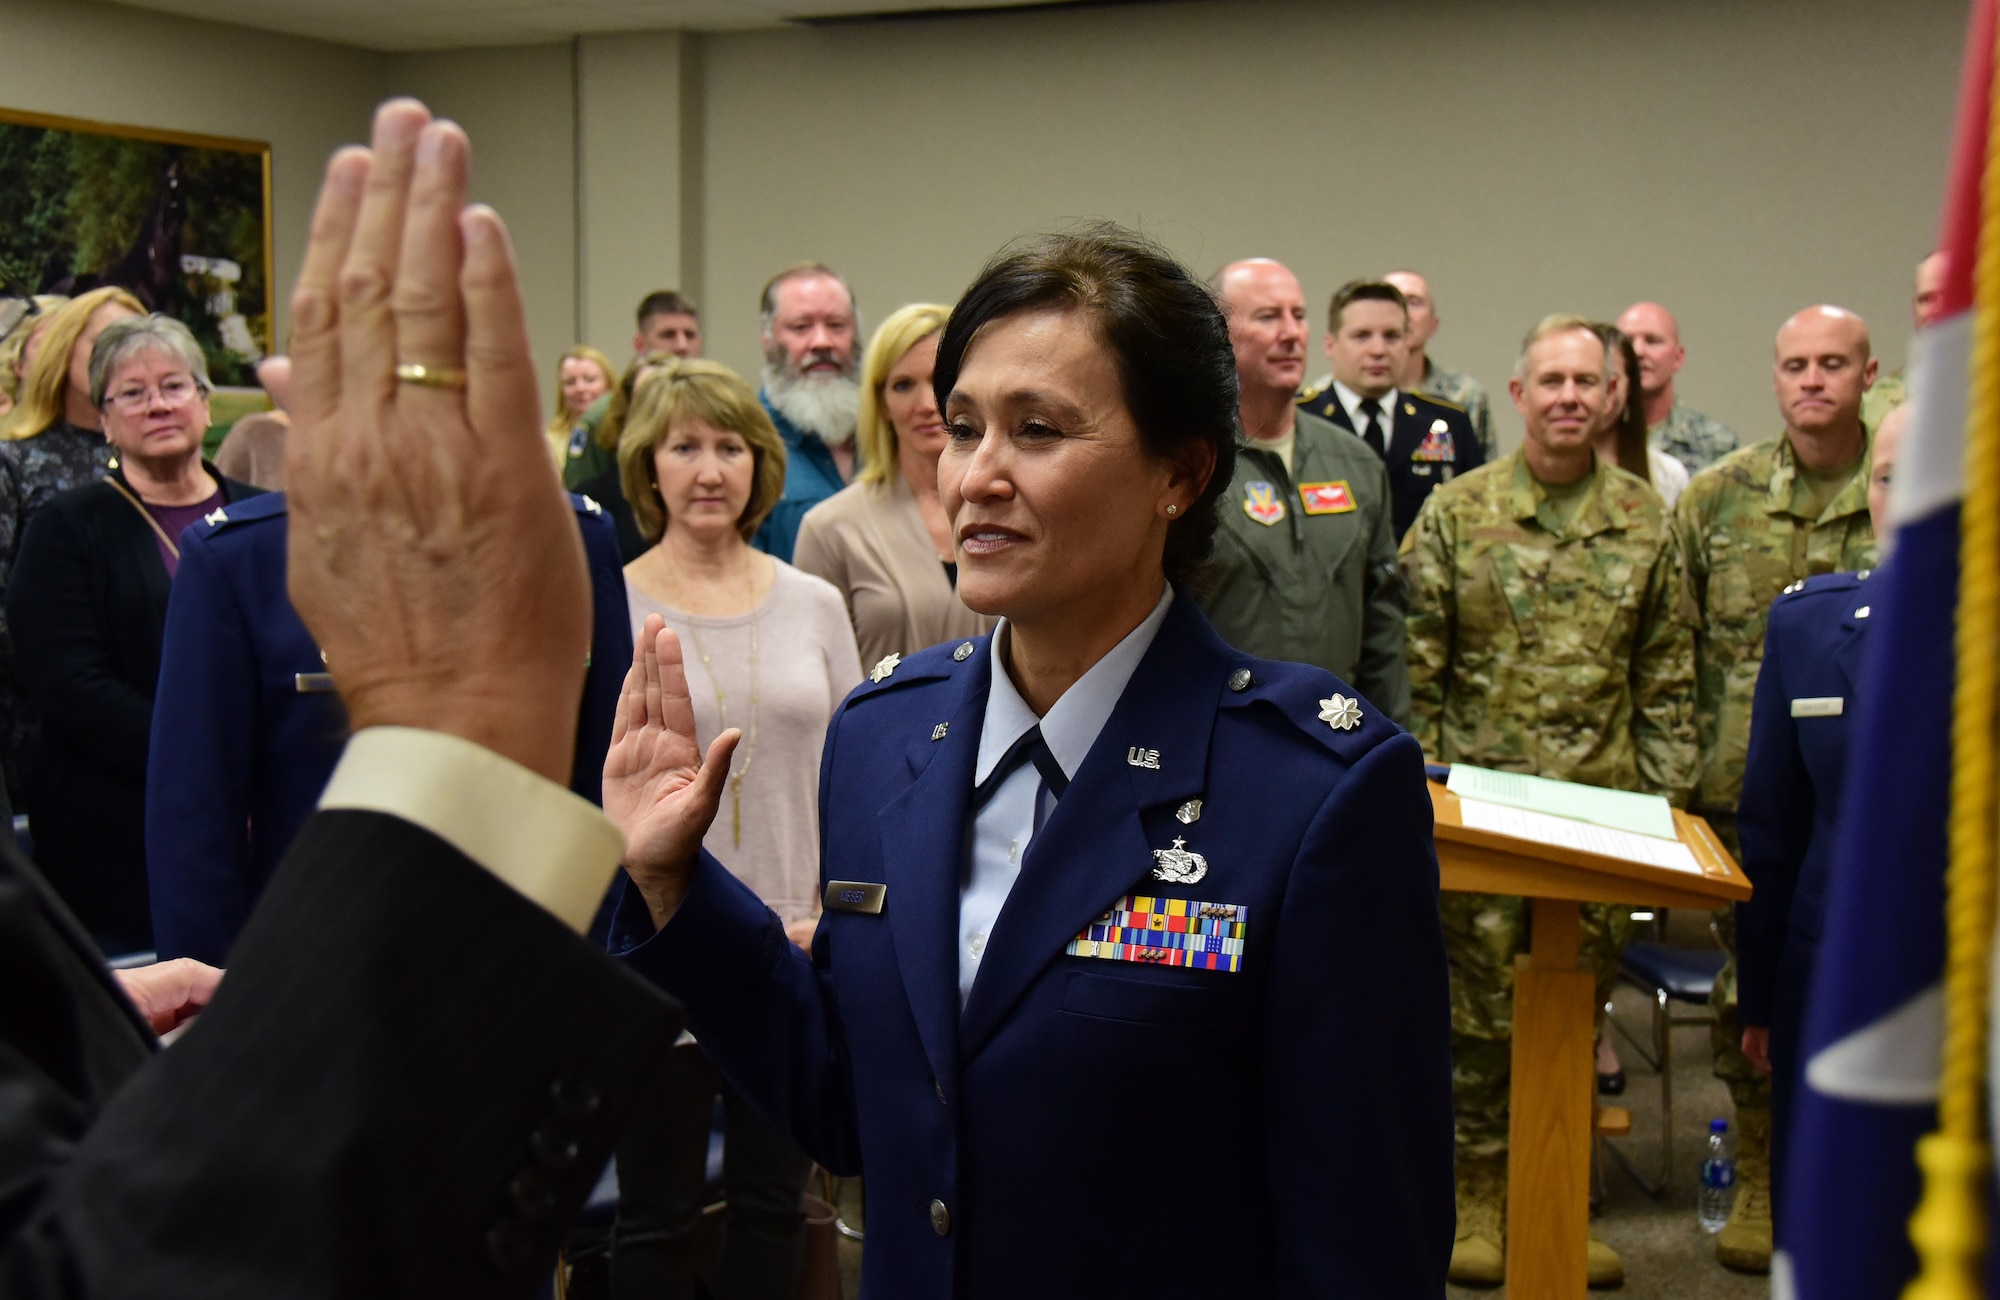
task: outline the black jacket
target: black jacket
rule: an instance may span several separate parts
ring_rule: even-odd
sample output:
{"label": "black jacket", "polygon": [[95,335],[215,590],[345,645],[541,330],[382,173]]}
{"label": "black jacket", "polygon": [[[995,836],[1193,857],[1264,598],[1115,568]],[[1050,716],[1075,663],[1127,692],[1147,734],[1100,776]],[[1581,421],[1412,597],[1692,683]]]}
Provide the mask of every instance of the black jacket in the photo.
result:
{"label": "black jacket", "polygon": [[[24,699],[42,721],[41,741],[27,762],[26,780],[36,857],[57,889],[92,934],[113,950],[138,951],[152,947],[144,851],[145,772],[170,583],[150,524],[111,482],[128,487],[116,467],[105,480],[59,495],[35,516],[24,536],[5,596]],[[207,465],[230,503],[262,491],[226,478]]]}
{"label": "black jacket", "polygon": [[527,1297],[546,1282],[563,1226],[587,1197],[642,1080],[649,1078],[680,1030],[678,1010],[513,889],[435,836],[393,816],[344,810],[312,816],[242,935],[220,994],[172,1051],[160,1054],[80,928],[23,858],[0,847],[0,1288],[11,1299],[136,1297]]}

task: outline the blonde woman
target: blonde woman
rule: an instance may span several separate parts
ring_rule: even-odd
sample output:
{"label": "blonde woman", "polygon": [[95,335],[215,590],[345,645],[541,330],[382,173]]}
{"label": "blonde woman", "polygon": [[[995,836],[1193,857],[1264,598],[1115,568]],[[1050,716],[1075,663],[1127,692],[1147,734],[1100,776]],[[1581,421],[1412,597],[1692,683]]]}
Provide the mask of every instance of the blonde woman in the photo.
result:
{"label": "blonde woman", "polygon": [[[4,600],[20,541],[32,516],[59,494],[103,479],[117,454],[104,435],[102,413],[91,398],[89,368],[93,345],[106,326],[117,320],[145,314],[141,303],[123,288],[105,287],[81,295],[56,308],[36,335],[32,366],[27,367],[14,410],[0,427],[0,603]],[[35,744],[35,724],[18,706],[20,690],[6,621],[0,615],[0,763],[17,812],[25,811],[20,776],[21,757]]]}
{"label": "blonde woman", "polygon": [[[683,644],[696,728],[704,743],[731,727],[741,731],[720,813],[704,841],[783,921],[794,944],[809,944],[819,913],[817,805],[821,748],[832,714],[863,674],[841,595],[826,583],[751,547],[749,540],[783,493],[786,447],[751,387],[725,366],[704,360],[671,358],[639,386],[623,422],[617,457],[622,486],[641,533],[655,544],[625,569],[634,634],[671,627]],[[686,1276],[688,1240],[700,1216],[709,1120],[718,1091],[725,1102],[724,1180],[729,1211],[716,1294],[735,1298],[792,1296],[799,1266],[806,1156],[719,1077],[698,1046],[673,1051],[661,1097],[623,1137],[618,1150],[621,1195],[611,1263],[613,1300],[674,1292],[675,1280]]]}
{"label": "blonde woman", "polygon": [[545,433],[558,469],[566,462],[572,433],[579,425],[590,406],[611,389],[615,381],[615,370],[607,355],[587,344],[579,344],[566,351],[559,362],[555,408]]}
{"label": "blonde woman", "polygon": [[948,438],[931,385],[939,338],[950,309],[938,304],[911,304],[890,315],[875,332],[863,360],[857,436],[863,469],[855,482],[813,508],[802,521],[792,560],[798,568],[827,580],[840,590],[849,610],[863,662],[874,663],[891,654],[905,655],[942,641],[977,636],[990,630],[995,620],[969,610],[957,594],[955,548],[938,489],[938,463]]}
{"label": "blonde woman", "polygon": [[21,385],[34,358],[34,353],[55,309],[70,300],[62,295],[37,295],[22,301],[20,314],[15,317],[0,340],[0,425],[18,402]]}

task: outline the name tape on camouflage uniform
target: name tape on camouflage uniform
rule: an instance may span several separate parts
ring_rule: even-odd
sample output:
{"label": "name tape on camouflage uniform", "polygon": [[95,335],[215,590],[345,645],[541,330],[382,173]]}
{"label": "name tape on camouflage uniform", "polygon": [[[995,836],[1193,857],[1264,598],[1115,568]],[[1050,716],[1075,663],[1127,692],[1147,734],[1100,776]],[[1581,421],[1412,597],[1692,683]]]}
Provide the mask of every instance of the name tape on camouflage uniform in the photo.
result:
{"label": "name tape on camouflage uniform", "polygon": [[1184,899],[1129,895],[1101,915],[1066,947],[1067,955],[1146,964],[1234,972],[1240,971],[1247,934],[1248,907]]}

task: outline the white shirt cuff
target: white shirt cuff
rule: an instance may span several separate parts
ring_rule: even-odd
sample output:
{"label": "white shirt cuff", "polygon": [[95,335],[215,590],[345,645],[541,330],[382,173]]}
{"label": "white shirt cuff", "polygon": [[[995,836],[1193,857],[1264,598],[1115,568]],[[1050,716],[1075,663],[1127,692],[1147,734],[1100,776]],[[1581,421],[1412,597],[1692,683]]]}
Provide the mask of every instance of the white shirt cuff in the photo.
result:
{"label": "white shirt cuff", "polygon": [[438,836],[579,933],[585,932],[609,885],[625,847],[621,830],[596,807],[569,790],[471,741],[439,731],[380,725],[360,730],[351,737],[319,803],[319,808],[380,812],[406,820]]}

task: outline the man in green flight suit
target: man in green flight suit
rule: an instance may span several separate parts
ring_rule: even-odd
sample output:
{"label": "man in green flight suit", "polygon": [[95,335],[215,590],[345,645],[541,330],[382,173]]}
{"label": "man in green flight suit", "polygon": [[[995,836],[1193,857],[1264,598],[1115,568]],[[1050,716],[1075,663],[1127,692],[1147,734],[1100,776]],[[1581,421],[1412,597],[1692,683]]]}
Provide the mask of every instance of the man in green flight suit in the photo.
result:
{"label": "man in green flight suit", "polygon": [[1403,648],[1405,609],[1396,558],[1387,473],[1382,461],[1359,437],[1295,406],[1294,395],[1304,375],[1309,328],[1305,298],[1296,277],[1279,262],[1258,258],[1231,263],[1211,281],[1227,311],[1236,358],[1243,437],[1202,595],[1203,606],[1225,641],[1257,656],[1316,664],[1340,677],[1401,725],[1409,722],[1409,683]]}
{"label": "man in green flight suit", "polygon": [[[1610,363],[1600,337],[1578,316],[1550,316],[1527,335],[1509,390],[1527,434],[1518,450],[1435,489],[1402,544],[1401,560],[1409,589],[1409,656],[1415,735],[1430,758],[1656,794],[1683,804],[1695,778],[1697,751],[1693,715],[1695,610],[1688,596],[1683,559],[1664,502],[1647,483],[1593,454],[1592,436],[1609,402]],[[1459,1284],[1496,1285],[1503,1281],[1514,956],[1526,951],[1525,909],[1520,898],[1450,891],[1440,897],[1451,977],[1459,1221],[1448,1276]],[[1615,909],[1589,906],[1586,954],[1606,987],[1617,952]],[[1592,1239],[1587,1262],[1592,1285],[1616,1285],[1624,1271],[1611,1247]]]}
{"label": "man in green flight suit", "polygon": [[[1775,338],[1774,387],[1786,427],[1780,436],[1740,449],[1695,475],[1677,503],[1675,518],[1703,622],[1696,644],[1697,709],[1702,768],[1692,809],[1709,820],[1732,853],[1738,852],[1734,815],[1742,786],[1755,684],[1761,664],[1768,609],[1789,585],[1811,575],[1867,569],[1876,562],[1867,498],[1870,431],[1860,412],[1877,370],[1866,324],[1856,313],[1822,304],[1789,317]],[[1717,1259],[1730,1268],[1754,1273],[1768,1270],[1771,1251],[1768,1144],[1770,1086],[1741,1053],[1733,957],[1714,987],[1716,1071],[1730,1087],[1739,1122],[1738,1192],[1730,1221],[1716,1237]],[[1733,912],[1726,907],[1715,915],[1726,946],[1733,950]]]}

